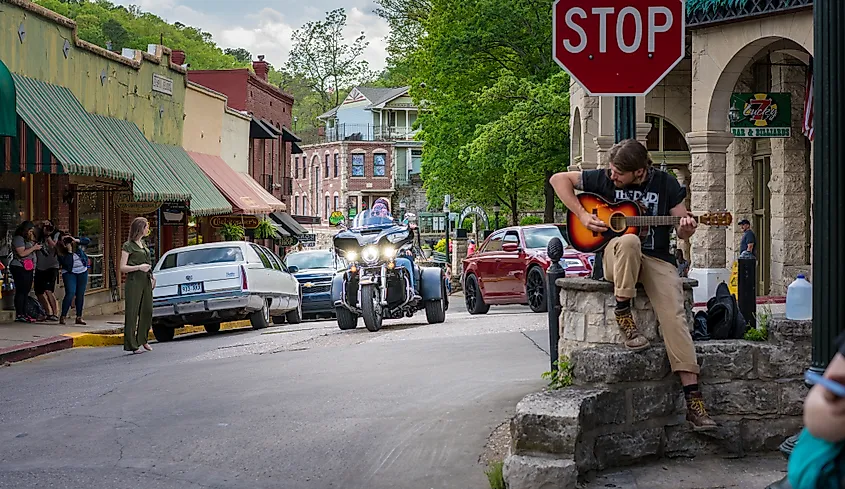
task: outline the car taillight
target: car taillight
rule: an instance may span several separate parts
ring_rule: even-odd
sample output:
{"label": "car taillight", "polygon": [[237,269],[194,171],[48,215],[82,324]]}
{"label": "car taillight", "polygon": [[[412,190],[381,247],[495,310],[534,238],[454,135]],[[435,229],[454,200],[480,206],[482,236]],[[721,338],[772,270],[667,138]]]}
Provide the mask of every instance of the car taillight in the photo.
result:
{"label": "car taillight", "polygon": [[242,264],[241,266],[242,280],[242,290],[246,291],[248,288],[247,276],[245,268]]}

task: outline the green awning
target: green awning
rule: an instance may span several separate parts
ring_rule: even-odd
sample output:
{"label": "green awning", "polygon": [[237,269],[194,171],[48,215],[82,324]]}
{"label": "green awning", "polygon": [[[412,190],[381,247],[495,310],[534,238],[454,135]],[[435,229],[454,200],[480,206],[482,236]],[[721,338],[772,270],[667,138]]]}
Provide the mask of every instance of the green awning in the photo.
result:
{"label": "green awning", "polygon": [[151,144],[136,125],[131,122],[94,114],[88,114],[93,122],[119,159],[131,169],[134,174],[132,185],[134,201],[183,202],[190,200],[191,193],[184,185],[180,184],[163,160],[158,155]]}
{"label": "green awning", "polygon": [[4,63],[0,60],[0,136],[7,136],[16,137],[16,99],[14,82],[8,69]]}
{"label": "green awning", "polygon": [[12,73],[16,94],[17,113],[49,149],[63,167],[67,174],[128,180],[132,179],[133,173],[120,159],[113,154],[109,146],[103,144],[103,137],[85,110],[69,89]]}
{"label": "green awning", "polygon": [[163,162],[175,176],[174,180],[186,191],[190,193],[191,197],[189,208],[193,216],[206,216],[228,214],[232,213],[232,208],[229,202],[214,185],[206,175],[183,149],[179,147],[154,143],[150,143]]}

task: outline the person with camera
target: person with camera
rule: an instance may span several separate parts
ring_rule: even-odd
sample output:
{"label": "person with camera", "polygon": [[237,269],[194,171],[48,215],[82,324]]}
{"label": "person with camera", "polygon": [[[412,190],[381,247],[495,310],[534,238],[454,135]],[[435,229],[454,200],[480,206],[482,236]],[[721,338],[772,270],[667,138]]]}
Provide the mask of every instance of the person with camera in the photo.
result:
{"label": "person with camera", "polygon": [[88,266],[89,260],[84,250],[90,243],[90,239],[84,237],[76,238],[68,234],[61,236],[61,242],[56,246],[57,258],[62,270],[62,277],[65,289],[65,294],[62,304],[61,315],[59,319],[59,324],[64,324],[72,303],[75,298],[76,317],[75,324],[82,325],[88,324],[83,320],[84,297],[88,282]]}
{"label": "person with camera", "polygon": [[37,243],[35,225],[28,220],[23,222],[16,228],[12,242],[12,258],[9,264],[10,271],[13,277],[15,290],[14,302],[16,315],[15,322],[33,323],[37,320],[29,316],[26,311],[27,298],[32,287],[37,257],[36,253],[43,247]]}
{"label": "person with camera", "polygon": [[54,294],[56,282],[58,278],[60,267],[56,249],[62,234],[55,228],[50,220],[43,220],[39,226],[39,243],[42,248],[37,253],[37,260],[34,278],[34,291],[46,314],[46,321],[57,321],[59,313],[58,304]]}

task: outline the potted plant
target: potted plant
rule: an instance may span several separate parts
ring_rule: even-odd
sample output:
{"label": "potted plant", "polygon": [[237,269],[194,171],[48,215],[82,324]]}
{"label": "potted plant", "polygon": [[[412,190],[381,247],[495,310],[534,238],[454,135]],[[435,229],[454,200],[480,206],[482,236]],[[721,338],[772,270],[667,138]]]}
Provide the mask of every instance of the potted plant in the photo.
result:
{"label": "potted plant", "polygon": [[232,241],[243,240],[245,237],[245,232],[243,226],[236,224],[225,223],[221,230],[221,234],[226,241]]}
{"label": "potted plant", "polygon": [[255,228],[254,233],[255,238],[260,239],[270,239],[274,237],[277,231],[271,221],[265,218],[259,222],[258,226]]}

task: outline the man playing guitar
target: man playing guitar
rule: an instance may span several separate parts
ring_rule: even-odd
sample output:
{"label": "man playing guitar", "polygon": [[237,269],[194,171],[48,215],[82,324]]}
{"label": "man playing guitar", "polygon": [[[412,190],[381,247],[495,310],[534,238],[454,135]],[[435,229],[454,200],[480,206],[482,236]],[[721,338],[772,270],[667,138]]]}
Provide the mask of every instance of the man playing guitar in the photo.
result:
{"label": "man playing guitar", "polygon": [[[631,311],[631,301],[636,295],[636,283],[642,283],[658,319],[673,373],[678,372],[683,387],[687,408],[686,418],[696,430],[714,429],[717,425],[707,414],[698,384],[699,367],[686,319],[682,284],[670,248],[670,227],[650,227],[647,235],[626,234],[610,240],[604,251],[603,266],[606,279],[613,282],[616,299],[615,319],[625,336],[625,348],[638,351],[649,347],[649,342],[638,330]],[[685,192],[676,179],[666,172],[654,168],[647,149],[636,140],[630,139],[616,144],[610,149],[610,169],[558,173],[551,177],[551,184],[559,197],[587,228],[596,233],[602,233],[608,230],[607,224],[584,209],[575,193],[575,189],[600,195],[609,201],[631,200],[640,202],[648,215],[656,216],[674,216],[680,218],[676,230],[678,239],[687,239],[695,233],[697,224],[684,206]]]}

